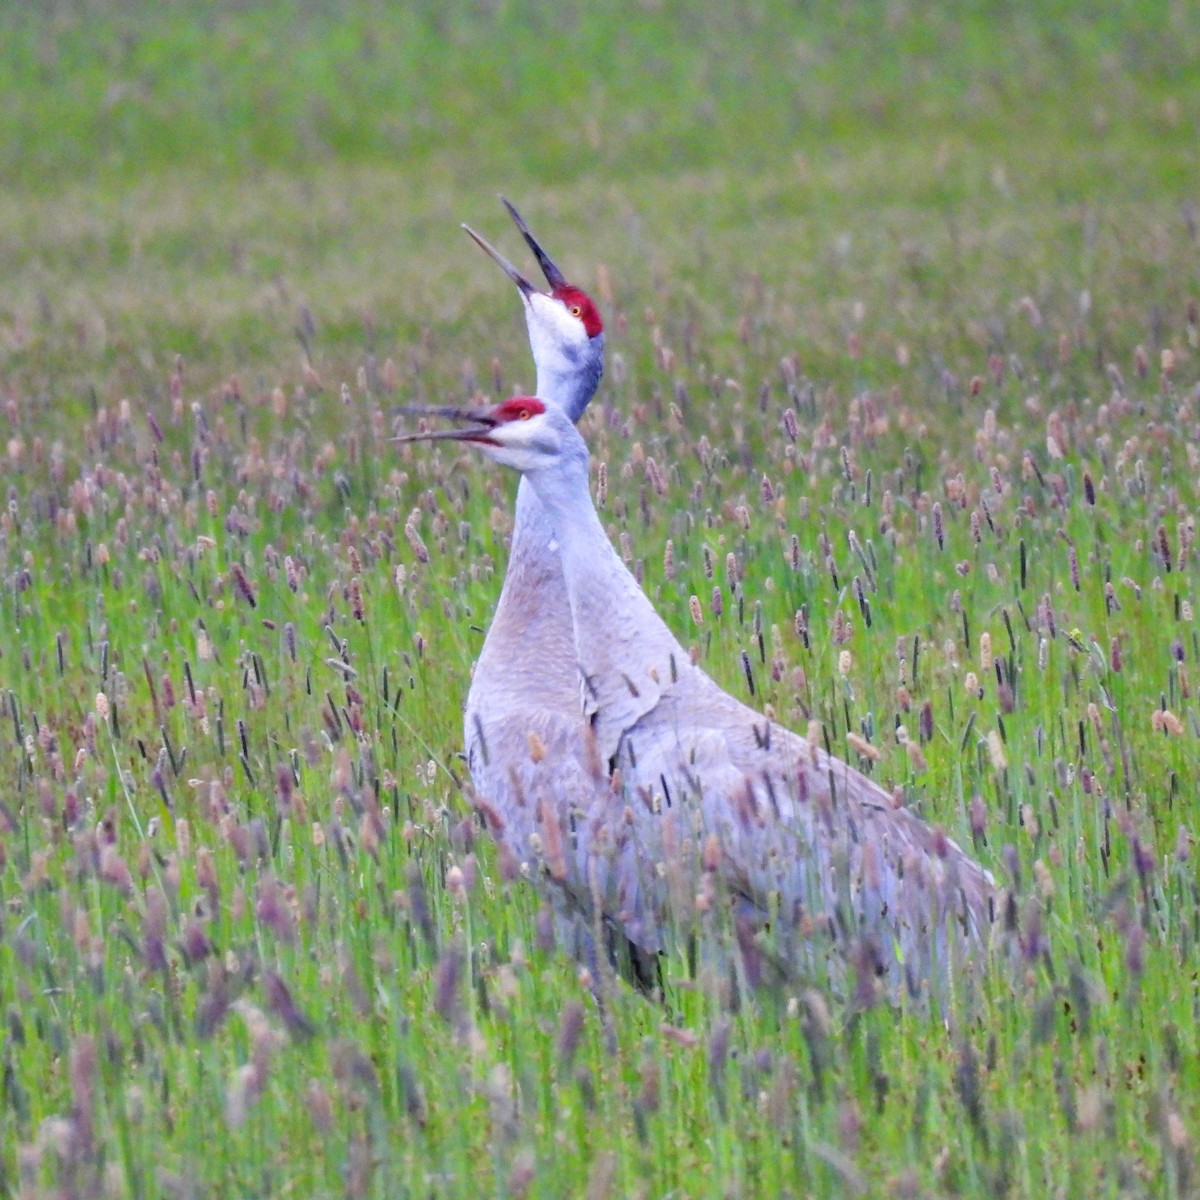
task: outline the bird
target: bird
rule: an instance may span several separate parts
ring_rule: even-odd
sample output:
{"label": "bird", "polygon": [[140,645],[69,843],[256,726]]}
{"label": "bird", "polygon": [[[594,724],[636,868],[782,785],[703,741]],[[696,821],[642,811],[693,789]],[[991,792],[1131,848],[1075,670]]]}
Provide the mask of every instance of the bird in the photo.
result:
{"label": "bird", "polygon": [[[786,979],[823,979],[862,998],[938,991],[985,959],[999,898],[991,875],[941,830],[926,823],[868,777],[818,744],[776,724],[723,691],[682,647],[616,552],[591,501],[587,445],[562,407],[526,395],[489,407],[412,410],[449,419],[452,425],[402,436],[403,441],[450,440],[470,444],[498,463],[519,471],[553,534],[571,618],[574,670],[586,745],[562,776],[547,747],[524,775],[530,796],[538,797],[535,835],[540,868],[647,954],[678,953],[691,933],[727,913],[750,974],[777,971]],[[524,654],[537,653],[541,642],[533,620]],[[539,792],[539,771],[551,780]]]}
{"label": "bird", "polygon": [[[547,771],[538,768],[542,756],[555,764],[554,787],[577,798],[596,785],[587,760],[587,733],[579,707],[571,614],[554,536],[536,492],[522,479],[518,487],[508,565],[500,596],[472,675],[464,708],[464,746],[476,804],[498,844],[510,871],[520,870],[546,835],[538,810],[550,811],[555,801],[545,793]],[[605,334],[598,308],[585,291],[569,282],[509,200],[500,198],[541,268],[549,289],[540,291],[511,262],[470,226],[462,227],[515,284],[523,306],[539,396],[576,422],[595,394],[603,375]],[[551,902],[559,943],[596,976],[610,959],[639,986],[646,986],[654,973],[653,962],[550,874],[539,872],[538,879]]]}

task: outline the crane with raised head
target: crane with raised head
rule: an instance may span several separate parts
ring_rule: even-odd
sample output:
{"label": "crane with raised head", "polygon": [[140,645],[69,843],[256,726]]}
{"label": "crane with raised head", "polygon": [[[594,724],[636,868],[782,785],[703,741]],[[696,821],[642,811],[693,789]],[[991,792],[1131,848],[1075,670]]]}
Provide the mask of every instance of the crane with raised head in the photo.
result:
{"label": "crane with raised head", "polygon": [[[727,694],[698,667],[668,628],[612,547],[590,498],[587,446],[564,410],[537,397],[519,397],[490,408],[429,410],[456,422],[454,427],[409,435],[402,440],[451,440],[473,444],[491,458],[520,472],[554,538],[573,629],[573,666],[587,734],[587,753],[572,751],[564,768],[551,752],[539,754],[526,774],[529,795],[539,797],[538,843],[543,868],[644,950],[675,948],[728,900],[736,928],[754,933],[745,945],[763,946],[791,977],[822,971],[837,980],[852,966],[859,984],[883,977],[892,996],[943,983],[965,968],[988,939],[996,897],[991,876],[942,832],[895,802],[879,785],[817,744],[773,723]],[[518,654],[543,658],[540,634],[534,618]]]}

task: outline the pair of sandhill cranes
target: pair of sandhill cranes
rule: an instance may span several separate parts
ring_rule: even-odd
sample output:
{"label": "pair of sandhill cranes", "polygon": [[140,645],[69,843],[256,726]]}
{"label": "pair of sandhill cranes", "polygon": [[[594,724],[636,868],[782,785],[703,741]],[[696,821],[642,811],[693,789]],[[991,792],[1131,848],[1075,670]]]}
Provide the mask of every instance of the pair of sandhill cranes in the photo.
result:
{"label": "pair of sandhill cranes", "polygon": [[520,473],[510,559],[501,595],[472,680],[464,712],[467,755],[478,805],[495,837],[551,899],[570,950],[595,970],[614,958],[637,983],[653,982],[663,956],[683,956],[714,926],[752,979],[770,971],[790,980],[831,979],[900,995],[942,985],[985,947],[995,902],[991,876],[942,832],[926,824],[852,766],[736,701],[695,665],[614,551],[591,501],[586,443],[574,426],[598,388],[603,369],[604,332],[596,307],[584,292],[568,283],[511,204],[504,202],[550,285],[542,292],[469,226],[470,236],[501,266],[520,292],[536,371],[536,397],[518,397],[489,408],[420,410],[455,423],[399,440],[461,440]]}

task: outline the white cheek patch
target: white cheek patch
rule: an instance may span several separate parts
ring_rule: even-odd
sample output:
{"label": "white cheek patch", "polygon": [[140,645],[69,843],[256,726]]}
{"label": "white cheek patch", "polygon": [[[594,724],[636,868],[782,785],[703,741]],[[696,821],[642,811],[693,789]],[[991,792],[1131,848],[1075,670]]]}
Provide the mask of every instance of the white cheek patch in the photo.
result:
{"label": "white cheek patch", "polygon": [[527,299],[527,319],[532,350],[539,365],[553,365],[562,370],[570,370],[586,350],[589,343],[587,332],[580,320],[571,316],[559,301],[543,295],[535,295]]}

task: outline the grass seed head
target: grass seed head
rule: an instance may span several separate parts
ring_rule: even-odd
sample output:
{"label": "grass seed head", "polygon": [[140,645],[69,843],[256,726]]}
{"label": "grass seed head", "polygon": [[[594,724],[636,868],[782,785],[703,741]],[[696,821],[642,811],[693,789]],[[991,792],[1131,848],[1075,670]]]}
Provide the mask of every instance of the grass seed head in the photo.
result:
{"label": "grass seed head", "polygon": [[244,569],[241,564],[235,562],[231,569],[235,583],[237,592],[246,603],[252,608],[257,608],[257,602],[255,594]]}
{"label": "grass seed head", "polygon": [[571,1000],[564,1009],[559,1024],[556,1040],[556,1053],[560,1072],[563,1077],[569,1076],[584,1031],[585,1013],[583,1006],[578,1000]]}
{"label": "grass seed head", "polygon": [[414,508],[409,515],[404,526],[404,534],[418,562],[426,565],[431,559],[426,545],[419,531],[421,512],[420,508]]}
{"label": "grass seed head", "polygon": [[281,1021],[291,1038],[295,1041],[307,1040],[315,1034],[315,1028],[312,1022],[301,1012],[294,999],[290,990],[280,975],[272,970],[268,970],[264,976],[263,985],[269,1011]]}

